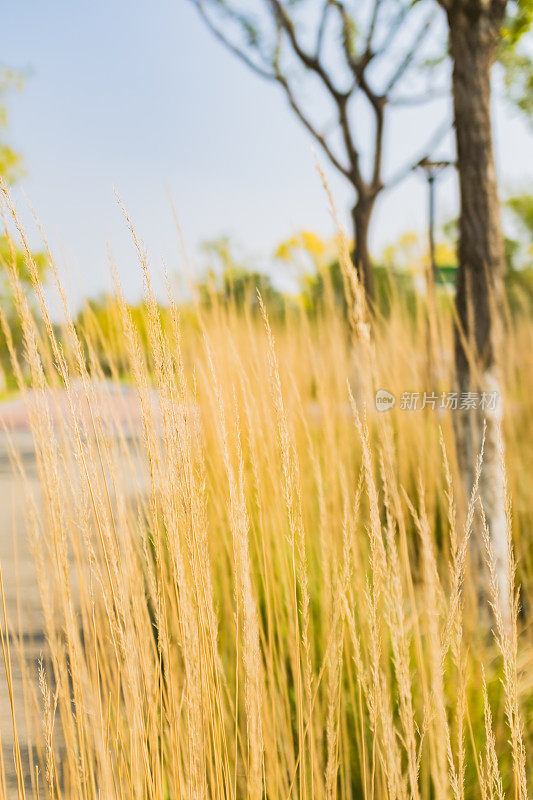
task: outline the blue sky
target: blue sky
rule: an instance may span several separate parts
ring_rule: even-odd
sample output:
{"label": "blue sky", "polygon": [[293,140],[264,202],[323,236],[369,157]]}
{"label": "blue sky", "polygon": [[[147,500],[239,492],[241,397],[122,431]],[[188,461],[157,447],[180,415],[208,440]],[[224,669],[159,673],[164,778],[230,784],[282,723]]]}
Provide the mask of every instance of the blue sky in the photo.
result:
{"label": "blue sky", "polygon": [[[18,0],[3,7],[3,64],[29,70],[25,91],[9,96],[9,142],[24,154],[27,175],[16,190],[17,201],[22,208],[26,193],[44,226],[75,301],[85,294],[95,294],[109,286],[107,246],[114,252],[128,294],[135,297],[141,283],[135,255],[113,191],[116,187],[131,215],[157,269],[163,259],[172,272],[183,269],[167,193],[173,197],[189,251],[194,255],[200,242],[228,233],[256,263],[266,264],[277,242],[304,227],[327,235],[332,229],[324,193],[314,167],[312,143],[292,114],[279,90],[255,77],[212,39],[186,0],[92,0],[91,4],[64,0]],[[517,114],[501,103],[496,105],[496,139],[499,170],[504,188],[524,188],[532,181],[531,132]],[[379,203],[370,239],[375,252],[404,230],[425,228],[425,186],[415,175]],[[386,154],[391,169],[421,142],[442,108],[417,110],[400,118]],[[444,218],[454,213],[456,190],[453,174],[439,184],[439,209]],[[324,161],[339,209],[346,210],[350,196],[345,186]]]}

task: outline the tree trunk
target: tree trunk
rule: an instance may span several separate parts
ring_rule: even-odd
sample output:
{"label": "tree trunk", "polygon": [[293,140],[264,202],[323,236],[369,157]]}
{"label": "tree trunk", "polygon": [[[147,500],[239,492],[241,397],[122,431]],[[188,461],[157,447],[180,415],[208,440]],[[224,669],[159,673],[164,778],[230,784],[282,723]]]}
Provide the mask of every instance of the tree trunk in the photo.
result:
{"label": "tree trunk", "polygon": [[372,197],[360,197],[352,210],[352,218],[354,238],[354,243],[353,262],[359,278],[365,289],[366,296],[369,301],[373,301],[374,291],[374,284],[372,267],[368,245],[369,228],[371,216],[374,206],[375,199]]}
{"label": "tree trunk", "polygon": [[[490,78],[501,21],[490,6],[454,3],[449,14],[451,52],[453,61],[453,93],[460,191],[459,262],[456,295],[456,306],[459,323],[455,333],[455,356],[459,392],[498,393],[496,408],[462,412],[459,420],[459,454],[468,493],[471,489],[476,452],[480,445],[483,427],[486,423],[484,458],[480,483],[480,497],[486,516],[495,562],[502,614],[509,621],[509,583],[501,421],[502,409],[500,358],[501,336],[501,313],[505,264],[499,200],[492,139]],[[480,595],[485,593],[486,570],[480,569]],[[480,562],[482,549],[478,531],[475,541]]]}

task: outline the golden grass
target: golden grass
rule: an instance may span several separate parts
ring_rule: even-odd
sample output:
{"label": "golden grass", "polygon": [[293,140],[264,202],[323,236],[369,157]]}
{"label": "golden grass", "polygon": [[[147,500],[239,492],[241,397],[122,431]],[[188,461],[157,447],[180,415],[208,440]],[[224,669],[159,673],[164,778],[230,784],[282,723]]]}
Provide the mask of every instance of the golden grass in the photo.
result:
{"label": "golden grass", "polygon": [[[26,518],[34,549],[48,649],[37,673],[26,669],[26,709],[13,707],[13,721],[25,713],[41,722],[35,733],[35,769],[23,766],[18,745],[14,753],[19,797],[82,798],[346,798],[418,800],[527,798],[528,766],[525,754],[533,737],[532,633],[513,596],[513,624],[509,630],[498,613],[497,582],[492,580],[493,617],[477,609],[476,574],[468,553],[480,513],[476,490],[465,500],[457,470],[451,412],[374,412],[372,394],[379,386],[394,392],[453,388],[450,310],[428,315],[423,302],[412,319],[399,296],[393,296],[390,316],[367,323],[353,272],[341,247],[351,307],[349,329],[328,299],[316,319],[290,308],[282,322],[271,318],[259,299],[256,312],[216,303],[182,319],[170,293],[164,314],[155,300],[149,265],[132,228],[144,278],[146,299],[143,335],[133,321],[116,279],[112,346],[91,316],[75,326],[66,303],[61,341],[51,321],[36,269],[33,274],[44,328],[38,327],[22,291],[15,291],[25,337],[24,366],[12,351],[13,370],[28,402],[42,492],[39,503],[28,491]],[[533,599],[529,431],[533,418],[533,323],[518,318],[505,334],[506,437],[510,495],[514,503],[511,549],[526,608]],[[125,372],[137,393],[141,418],[132,437],[111,387]],[[8,683],[14,657],[5,633],[1,636]],[[22,227],[6,197],[31,269],[31,257]],[[62,419],[52,413],[59,391],[67,398]],[[114,378],[103,382],[102,352]],[[30,371],[32,392],[25,387],[23,372]]]}

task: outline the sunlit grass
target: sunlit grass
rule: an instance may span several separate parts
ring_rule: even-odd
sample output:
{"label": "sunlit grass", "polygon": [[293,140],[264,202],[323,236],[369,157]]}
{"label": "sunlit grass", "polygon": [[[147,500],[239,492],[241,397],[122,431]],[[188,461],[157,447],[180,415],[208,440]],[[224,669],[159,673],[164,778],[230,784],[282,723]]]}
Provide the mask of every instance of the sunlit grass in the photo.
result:
{"label": "sunlit grass", "polygon": [[[12,352],[12,369],[27,400],[43,493],[40,501],[29,493],[25,515],[33,543],[49,650],[37,675],[28,670],[26,701],[38,723],[32,793],[55,798],[425,798],[527,798],[525,751],[533,736],[533,664],[528,617],[516,617],[510,629],[486,607],[478,609],[477,573],[468,560],[471,540],[481,535],[476,493],[465,499],[456,464],[452,413],[429,410],[376,413],[372,398],[377,387],[393,392],[453,389],[451,310],[445,304],[436,317],[421,303],[413,316],[393,288],[390,312],[369,322],[343,244],[341,250],[349,299],[349,321],[340,316],[327,289],[319,312],[312,317],[294,307],[271,319],[260,298],[243,306],[213,302],[183,317],[170,294],[163,313],[154,296],[149,265],[138,245],[146,295],[144,320],[133,320],[118,283],[107,334],[89,313],[75,326],[66,306],[61,338],[52,324],[34,271],[43,324],[37,325],[22,292],[15,292],[25,336],[25,356]],[[529,429],[533,421],[533,324],[526,317],[515,320],[506,335],[506,443],[510,493],[515,509],[512,525],[522,606],[530,606],[532,569]],[[135,389],[136,402],[122,407],[114,387],[126,381]],[[21,797],[25,767],[15,752]]]}

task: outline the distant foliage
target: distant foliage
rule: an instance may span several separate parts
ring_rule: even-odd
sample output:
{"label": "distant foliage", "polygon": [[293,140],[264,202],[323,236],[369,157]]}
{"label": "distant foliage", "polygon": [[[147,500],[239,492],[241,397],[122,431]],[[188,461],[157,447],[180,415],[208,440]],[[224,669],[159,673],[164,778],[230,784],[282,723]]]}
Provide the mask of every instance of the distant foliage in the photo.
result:
{"label": "distant foliage", "polygon": [[271,308],[273,313],[282,313],[284,305],[284,297],[281,291],[275,288],[270,277],[263,272],[251,269],[238,261],[232,250],[228,238],[223,238],[205,244],[203,248],[210,262],[204,278],[198,283],[197,290],[200,302],[204,306],[210,307],[217,303],[229,303],[239,309],[247,308],[255,312],[259,311],[258,292],[263,300]]}
{"label": "distant foliage", "polygon": [[23,171],[22,166],[22,158],[20,154],[14,150],[11,146],[4,138],[7,130],[8,120],[7,109],[5,103],[5,96],[11,90],[21,88],[23,82],[21,73],[0,66],[0,176],[3,180],[11,183],[21,176]]}
{"label": "distant foliage", "polygon": [[[19,314],[15,308],[14,297],[14,292],[9,274],[14,266],[23,291],[27,294],[30,304],[34,305],[34,299],[30,276],[25,255],[23,251],[11,244],[6,236],[0,236],[0,304],[4,318],[9,326],[15,348],[19,353],[22,347],[23,337]],[[0,325],[0,371],[5,370],[9,362],[9,358],[4,330]],[[41,253],[33,253],[33,258],[38,268],[40,275],[44,278],[47,267],[46,257]],[[0,379],[0,392],[4,387]]]}

